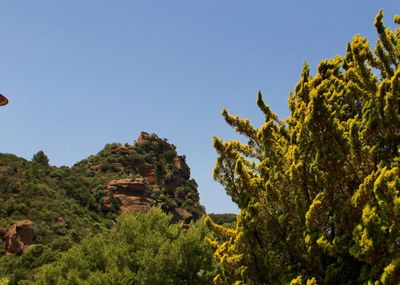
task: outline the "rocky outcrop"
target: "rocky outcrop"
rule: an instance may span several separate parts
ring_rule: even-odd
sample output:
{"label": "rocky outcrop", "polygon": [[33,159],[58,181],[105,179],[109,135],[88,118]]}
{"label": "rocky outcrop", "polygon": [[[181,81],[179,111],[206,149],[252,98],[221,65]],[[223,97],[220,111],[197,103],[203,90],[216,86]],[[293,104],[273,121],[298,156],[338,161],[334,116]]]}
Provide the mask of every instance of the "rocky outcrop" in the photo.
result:
{"label": "rocky outcrop", "polygon": [[138,137],[136,141],[137,142],[141,142],[146,140],[151,141],[155,141],[159,138],[154,134],[150,135],[149,133],[142,131]]}
{"label": "rocky outcrop", "polygon": [[174,159],[174,161],[175,167],[181,172],[182,178],[187,179],[191,178],[190,177],[190,169],[187,164],[184,156],[179,156]]}
{"label": "rocky outcrop", "polygon": [[118,212],[121,214],[129,213],[148,212],[153,204],[161,207],[164,211],[173,215],[173,222],[176,223],[180,222],[189,223],[194,218],[191,212],[187,210],[173,207],[171,208],[160,200],[155,201],[149,198],[151,191],[151,186],[148,184],[147,179],[141,178],[134,179],[127,179],[113,180],[108,183],[107,191],[111,196],[106,196],[103,200],[103,207],[111,208],[111,199],[115,199],[118,203]]}
{"label": "rocky outcrop", "polygon": [[176,146],[167,142],[169,140],[160,138],[157,134],[152,133],[152,134],[142,131],[138,137],[136,141],[136,143],[141,143],[145,141],[151,141],[158,142],[159,144],[159,148],[160,152],[162,152],[167,151],[172,149],[176,149]]}
{"label": "rocky outcrop", "polygon": [[115,194],[121,194],[131,196],[131,195],[138,196],[142,196],[147,195],[150,191],[150,189],[148,185],[144,179],[140,178],[130,179],[132,178],[126,178],[128,179],[124,179],[114,180],[110,181],[107,186],[107,190]]}
{"label": "rocky outcrop", "polygon": [[[118,201],[119,209],[119,213],[129,213],[146,212],[150,210],[151,204],[148,199],[147,199],[150,193],[150,187],[145,179],[135,178],[137,179],[127,179],[113,180],[109,182],[107,187],[107,191],[112,197]],[[103,200],[103,204],[106,206],[110,206],[110,201],[108,197],[107,199]]]}
{"label": "rocky outcrop", "polygon": [[111,151],[111,154],[114,154],[125,155],[129,154],[129,149],[126,147],[120,146],[116,148]]}
{"label": "rocky outcrop", "polygon": [[194,218],[193,214],[186,209],[176,208],[173,213],[174,217],[174,220],[181,221],[182,221],[185,223],[190,223],[193,219]]}
{"label": "rocky outcrop", "polygon": [[144,163],[137,166],[139,174],[143,177],[147,179],[148,183],[151,185],[155,185],[160,184],[160,183],[157,178],[155,168],[154,170],[154,166],[147,164]]}
{"label": "rocky outcrop", "polygon": [[119,211],[121,214],[130,213],[138,213],[143,212],[145,213],[149,211],[151,207],[151,205],[149,201],[137,196],[129,196],[118,194],[113,196],[119,203]]}
{"label": "rocky outcrop", "polygon": [[[179,156],[176,151],[176,146],[155,134],[142,131],[133,145],[115,143],[107,145],[98,155],[92,156],[78,164],[79,168],[85,169],[90,179],[94,181],[91,191],[98,198],[104,212],[126,213],[147,212],[151,206],[160,206],[164,211],[173,215],[175,220],[186,221],[199,218],[204,211],[200,206],[196,182],[190,178],[190,169],[187,164],[185,155]],[[106,179],[94,179],[98,174]],[[116,180],[110,180],[116,177],[121,177]],[[110,181],[104,186],[104,181]],[[190,212],[192,217],[188,216]]]}
{"label": "rocky outcrop", "polygon": [[33,222],[29,220],[23,220],[17,222],[9,227],[6,232],[5,236],[7,244],[6,245],[6,253],[22,254],[27,247],[33,243],[35,235],[34,227],[33,226]]}

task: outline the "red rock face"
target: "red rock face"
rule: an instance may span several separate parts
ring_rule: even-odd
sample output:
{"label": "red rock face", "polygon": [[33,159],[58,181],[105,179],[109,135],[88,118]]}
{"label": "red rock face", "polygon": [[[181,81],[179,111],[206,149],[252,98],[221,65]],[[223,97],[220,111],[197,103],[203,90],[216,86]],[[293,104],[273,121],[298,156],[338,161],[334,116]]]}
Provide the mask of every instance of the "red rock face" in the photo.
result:
{"label": "red rock face", "polygon": [[179,156],[175,158],[174,163],[176,168],[181,171],[182,177],[186,179],[189,179],[190,177],[190,170],[186,162],[184,157]]}
{"label": "red rock face", "polygon": [[113,180],[108,183],[107,190],[119,203],[119,213],[127,213],[148,212],[150,209],[150,203],[146,199],[150,192],[150,188],[145,179],[122,179],[118,180]]}
{"label": "red rock face", "polygon": [[120,208],[119,209],[121,214],[130,213],[136,213],[143,212],[145,213],[149,211],[151,206],[149,202],[145,200],[140,197],[134,196],[130,196],[119,194],[117,194],[113,196],[119,203],[120,204]]}
{"label": "red rock face", "polygon": [[158,139],[154,136],[153,136],[146,132],[142,131],[137,139],[137,142],[140,142],[146,140],[155,140]]}
{"label": "red rock face", "polygon": [[129,178],[125,179],[113,180],[108,183],[107,190],[115,194],[121,194],[131,196],[145,196],[150,192],[150,188],[149,186],[144,179],[132,179]]}
{"label": "red rock face", "polygon": [[154,185],[158,184],[158,183],[154,167],[150,165],[144,164],[142,164],[138,166],[138,170],[141,176],[146,178],[148,182],[150,185]]}
{"label": "red rock face", "polygon": [[[131,179],[127,179],[113,180],[108,183],[107,190],[111,197],[118,201],[119,206],[118,210],[119,214],[147,212],[151,209],[152,204],[148,198],[151,192],[151,188],[146,178],[141,178]],[[188,223],[193,219],[193,215],[189,211],[182,209],[169,208],[166,204],[161,201],[155,201],[164,211],[173,215],[172,221],[175,223],[181,222]],[[107,195],[103,200],[103,207],[111,209],[111,203],[110,199]]]}
{"label": "red rock face", "polygon": [[120,146],[116,148],[111,151],[112,154],[126,155],[129,154],[129,149],[126,147]]}
{"label": "red rock face", "polygon": [[6,232],[5,236],[7,240],[6,250],[8,253],[21,254],[27,247],[33,243],[35,232],[34,234],[33,222],[29,220],[22,220],[10,226]]}

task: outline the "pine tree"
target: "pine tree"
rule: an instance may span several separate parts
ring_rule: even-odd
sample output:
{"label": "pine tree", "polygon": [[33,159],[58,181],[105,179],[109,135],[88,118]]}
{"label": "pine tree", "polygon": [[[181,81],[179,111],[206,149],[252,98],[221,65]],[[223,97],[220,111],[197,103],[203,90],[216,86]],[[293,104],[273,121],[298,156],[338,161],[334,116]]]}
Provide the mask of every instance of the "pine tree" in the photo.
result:
{"label": "pine tree", "polygon": [[[224,269],[224,273],[214,277],[217,284],[400,284],[400,56],[400,29],[391,30],[383,25],[383,11],[377,14],[374,24],[379,35],[373,52],[366,38],[356,35],[348,45],[345,56],[321,61],[315,76],[310,75],[310,67],[305,63],[300,79],[289,99],[290,117],[282,122],[264,102],[260,92],[256,103],[265,117],[265,123],[259,128],[254,127],[248,120],[229,114],[225,109],[222,114],[228,124],[249,140],[247,144],[214,138],[214,146],[219,155],[214,172],[214,178],[223,185],[240,210],[236,229],[228,229],[213,223],[210,218],[206,222],[216,235],[215,240],[208,240],[215,249],[215,256]],[[400,16],[395,16],[394,22],[400,25]]]}
{"label": "pine tree", "polygon": [[42,151],[39,151],[35,154],[34,155],[32,159],[32,162],[45,166],[49,166],[49,160],[46,154],[41,150]]}

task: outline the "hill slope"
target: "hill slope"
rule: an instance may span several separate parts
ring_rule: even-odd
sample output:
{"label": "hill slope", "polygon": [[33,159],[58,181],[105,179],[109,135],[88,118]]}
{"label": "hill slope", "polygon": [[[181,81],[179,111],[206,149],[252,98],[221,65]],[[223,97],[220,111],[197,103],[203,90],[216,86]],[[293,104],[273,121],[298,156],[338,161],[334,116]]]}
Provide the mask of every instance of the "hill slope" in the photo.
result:
{"label": "hill slope", "polygon": [[57,259],[60,253],[66,250],[83,238],[111,227],[119,214],[125,213],[148,212],[152,206],[159,206],[164,212],[171,213],[175,223],[180,222],[185,224],[197,219],[206,212],[200,204],[196,181],[190,178],[190,170],[185,161],[185,156],[177,156],[176,147],[154,134],[142,133],[134,144],[108,144],[99,153],[79,162],[72,167],[56,167],[48,165],[48,160],[44,152],[38,152],[31,161],[9,154],[0,154],[0,276],[11,275],[18,279],[25,279],[36,268]]}

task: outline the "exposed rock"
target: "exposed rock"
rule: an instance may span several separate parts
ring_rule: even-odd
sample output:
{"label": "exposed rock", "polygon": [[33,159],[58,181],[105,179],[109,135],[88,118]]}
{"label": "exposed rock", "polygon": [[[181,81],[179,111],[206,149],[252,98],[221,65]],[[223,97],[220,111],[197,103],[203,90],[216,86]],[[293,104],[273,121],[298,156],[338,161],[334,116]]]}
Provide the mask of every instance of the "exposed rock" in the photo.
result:
{"label": "exposed rock", "polygon": [[126,155],[129,154],[129,149],[126,147],[120,146],[116,148],[111,151],[112,154]]}
{"label": "exposed rock", "polygon": [[[108,183],[107,190],[119,203],[119,213],[129,213],[146,212],[150,210],[151,203],[146,199],[150,193],[150,188],[145,179],[140,179],[127,179],[113,180]],[[109,198],[106,200],[108,201],[103,200],[103,204],[107,203],[111,206]]]}
{"label": "exposed rock", "polygon": [[171,220],[175,223],[182,221],[185,223],[190,223],[190,222],[194,217],[188,210],[180,208],[176,208],[171,211],[171,212],[173,216],[173,220]]}
{"label": "exposed rock", "polygon": [[6,252],[11,253],[18,254],[22,254],[27,247],[33,243],[35,234],[33,226],[33,222],[29,220],[23,220],[17,222],[9,227],[6,232],[5,236],[7,240],[6,248]]}
{"label": "exposed rock", "polygon": [[174,163],[176,168],[181,171],[182,177],[185,179],[189,179],[190,177],[190,169],[187,164],[184,156],[179,156],[175,158]]}
{"label": "exposed rock", "polygon": [[[112,196],[116,200],[118,201],[120,214],[129,213],[148,212],[154,202],[156,202],[164,211],[172,214],[174,223],[181,221],[188,224],[194,217],[187,209],[171,208],[165,203],[159,200],[151,202],[148,198],[151,191],[150,185],[148,184],[146,179],[135,178],[137,179],[127,179],[113,180],[108,183],[107,190]],[[111,203],[110,198],[106,196],[103,200],[103,206],[111,208]]]}
{"label": "exposed rock", "polygon": [[[92,156],[84,162],[83,166],[87,165],[88,173],[92,177],[97,173],[101,175],[107,175],[108,179],[112,179],[117,172],[122,179],[109,181],[108,185],[95,188],[92,193],[96,195],[105,190],[102,194],[101,205],[104,212],[132,213],[139,212],[146,212],[154,205],[160,206],[165,212],[173,214],[175,222],[182,221],[188,222],[192,219],[198,219],[202,210],[199,206],[199,198],[196,191],[197,185],[190,177],[190,169],[187,164],[185,156],[178,156],[175,145],[169,143],[167,139],[162,139],[155,134],[142,131],[133,145],[112,144],[107,146],[98,156]],[[179,206],[183,205],[187,200],[192,200],[193,208],[175,211]],[[150,196],[153,200],[149,201]]]}
{"label": "exposed rock", "polygon": [[156,176],[156,172],[153,166],[144,163],[137,166],[139,172],[142,177],[146,178],[149,184],[151,185],[155,185],[160,183],[157,178]]}
{"label": "exposed rock", "polygon": [[124,214],[125,213],[130,213],[147,212],[149,211],[151,206],[149,202],[149,201],[138,196],[129,196],[121,194],[117,194],[113,196],[119,203],[120,205],[119,209],[120,213]]}
{"label": "exposed rock", "polygon": [[132,179],[129,178],[125,179],[113,180],[108,183],[107,190],[115,194],[121,194],[131,196],[145,196],[149,194],[150,190],[149,186],[144,179],[139,179],[141,178]]}
{"label": "exposed rock", "polygon": [[142,131],[135,142],[140,143],[144,141],[156,141],[159,143],[160,151],[161,152],[163,152],[172,149],[176,149],[175,145],[168,143],[167,139],[164,139],[160,138],[155,134],[150,134],[146,132]]}
{"label": "exposed rock", "polygon": [[158,137],[157,136],[153,134],[154,135],[150,135],[149,133],[142,131],[136,141],[137,142],[141,142],[147,140],[154,141],[158,139]]}

